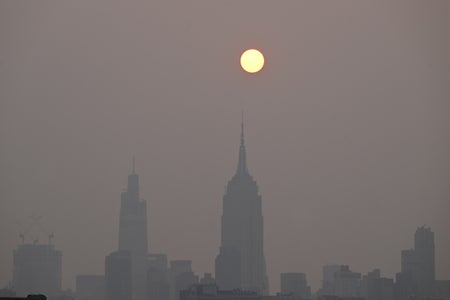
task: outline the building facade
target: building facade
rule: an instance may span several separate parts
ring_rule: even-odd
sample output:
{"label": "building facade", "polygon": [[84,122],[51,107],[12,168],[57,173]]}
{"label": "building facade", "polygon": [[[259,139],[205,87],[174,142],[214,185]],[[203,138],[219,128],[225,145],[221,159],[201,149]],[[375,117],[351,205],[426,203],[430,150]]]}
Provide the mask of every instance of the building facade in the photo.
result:
{"label": "building facade", "polygon": [[147,224],[147,214],[146,201],[141,199],[139,193],[139,177],[135,171],[135,163],[133,158],[132,172],[128,177],[128,181],[127,188],[121,194],[121,200],[119,226],[119,241],[118,250],[130,251],[134,255],[146,255],[148,251]]}
{"label": "building facade", "polygon": [[311,290],[307,283],[306,274],[302,273],[281,273],[280,278],[281,294],[288,295],[292,295],[300,297],[302,299],[311,299]]}
{"label": "building facade", "polygon": [[237,169],[235,174],[228,183],[225,194],[223,197],[223,206],[221,240],[220,252],[216,258],[215,267],[215,275],[217,284],[220,289],[235,289],[239,288],[245,290],[253,291],[263,295],[267,295],[269,291],[265,260],[263,249],[263,222],[261,196],[258,193],[258,188],[256,182],[250,174],[247,167],[246,158],[246,151],[244,141],[244,128],[242,122],[241,127],[241,142],[239,150],[239,156]]}
{"label": "building facade", "polygon": [[417,228],[414,237],[414,249],[403,250],[401,253],[401,272],[396,274],[395,293],[396,300],[405,300],[414,297],[421,299],[433,297],[435,289],[435,257],[434,234],[431,229],[424,226]]}
{"label": "building facade", "polygon": [[127,189],[121,193],[121,200],[119,226],[119,237],[118,250],[130,252],[132,264],[132,286],[133,300],[145,300],[147,291],[146,285],[147,281],[147,258],[148,248],[147,225],[147,209],[145,200],[140,199],[139,188],[139,177],[135,171],[135,162],[133,156],[132,172],[128,177]]}
{"label": "building facade", "polygon": [[381,273],[379,269],[376,269],[363,276],[361,283],[361,296],[368,300],[394,300],[394,283],[393,279],[381,277]]}
{"label": "building facade", "polygon": [[360,295],[361,273],[354,272],[350,270],[349,266],[345,265],[342,265],[339,270],[334,273],[335,280],[334,281],[334,295],[341,297],[359,297]]}
{"label": "building facade", "polygon": [[105,292],[106,300],[133,300],[132,287],[132,259],[130,251],[123,250],[114,252],[108,255],[105,260]]}
{"label": "building facade", "polygon": [[170,286],[168,268],[167,256],[164,254],[149,254],[148,258],[147,281],[147,300],[169,300],[170,294]]}
{"label": "building facade", "polygon": [[50,297],[58,296],[61,292],[62,274],[62,265],[61,261],[62,255],[61,251],[56,250],[53,244],[22,244],[15,249],[13,255],[13,287],[18,296],[25,296],[29,294],[44,294]]}

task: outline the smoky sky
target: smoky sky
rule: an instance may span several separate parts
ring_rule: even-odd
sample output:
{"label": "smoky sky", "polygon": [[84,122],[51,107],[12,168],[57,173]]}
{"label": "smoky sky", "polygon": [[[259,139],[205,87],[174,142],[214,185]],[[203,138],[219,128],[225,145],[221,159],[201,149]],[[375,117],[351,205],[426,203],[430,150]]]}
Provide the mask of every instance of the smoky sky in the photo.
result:
{"label": "smoky sky", "polygon": [[[214,260],[219,250],[223,187],[236,170],[242,109],[244,113],[248,165],[262,196],[264,223],[264,248],[272,294],[279,290],[279,272],[304,272],[315,290],[320,284],[322,265],[329,263],[348,264],[352,270],[365,273],[379,267],[383,276],[392,277],[400,270],[400,250],[412,248],[415,228],[427,224],[435,233],[437,279],[450,279],[450,203],[450,55],[450,1],[193,1],[0,1],[0,287],[12,280],[12,251],[20,242],[19,234],[32,215],[42,215],[43,232],[53,232],[55,246],[63,252],[63,288],[74,288],[76,274],[103,274],[105,255],[117,249],[120,195],[131,169],[131,156],[136,155],[136,171],[140,175],[141,197],[147,200],[150,253],[166,253],[170,259],[192,259],[195,273],[214,272]],[[245,74],[238,65],[240,52],[255,46],[267,57],[264,71],[254,75]],[[40,241],[47,242],[47,236],[41,232]]]}

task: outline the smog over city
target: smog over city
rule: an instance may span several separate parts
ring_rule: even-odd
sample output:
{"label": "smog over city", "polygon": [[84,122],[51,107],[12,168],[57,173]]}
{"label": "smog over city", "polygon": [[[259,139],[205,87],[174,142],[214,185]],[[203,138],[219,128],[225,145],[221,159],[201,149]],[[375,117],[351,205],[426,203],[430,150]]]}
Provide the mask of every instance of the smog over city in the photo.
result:
{"label": "smog over city", "polygon": [[70,300],[450,300],[450,1],[349,1],[190,0],[186,1],[24,1],[0,0],[0,298],[37,299]]}

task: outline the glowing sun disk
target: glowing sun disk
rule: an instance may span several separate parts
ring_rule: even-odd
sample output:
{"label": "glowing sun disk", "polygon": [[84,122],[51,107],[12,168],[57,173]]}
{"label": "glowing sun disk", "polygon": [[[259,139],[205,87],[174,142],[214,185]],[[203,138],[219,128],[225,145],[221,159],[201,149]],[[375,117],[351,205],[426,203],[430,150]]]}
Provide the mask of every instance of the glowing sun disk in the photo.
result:
{"label": "glowing sun disk", "polygon": [[251,73],[255,73],[259,71],[263,68],[265,60],[263,55],[259,50],[255,49],[248,49],[241,54],[240,61],[241,66],[246,72]]}

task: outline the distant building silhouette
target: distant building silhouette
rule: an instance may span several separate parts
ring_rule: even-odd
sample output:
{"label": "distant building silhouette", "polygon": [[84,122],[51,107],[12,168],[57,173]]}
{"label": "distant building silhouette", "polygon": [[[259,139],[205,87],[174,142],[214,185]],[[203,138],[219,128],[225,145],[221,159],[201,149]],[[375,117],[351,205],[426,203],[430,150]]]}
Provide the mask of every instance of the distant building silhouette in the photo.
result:
{"label": "distant building silhouette", "polygon": [[180,292],[180,300],[262,300],[262,296],[253,291],[243,291],[238,289],[232,290],[219,290],[216,285],[212,284],[203,285],[199,284],[200,285],[194,285]]}
{"label": "distant building silhouette", "polygon": [[435,256],[434,233],[430,228],[423,226],[416,230],[414,238],[415,243],[414,253],[416,258],[417,268],[417,272],[413,272],[413,276],[417,282],[418,292],[418,296],[423,298],[428,297],[432,297],[434,288],[435,276]]}
{"label": "distant building silhouette", "polygon": [[203,285],[215,285],[215,279],[213,278],[211,273],[204,273],[204,276],[201,278],[199,283]]}
{"label": "distant building silhouette", "polygon": [[118,250],[125,250],[130,251],[132,255],[146,255],[148,251],[147,224],[147,209],[145,200],[141,200],[139,197],[139,177],[135,172],[135,162],[133,156],[132,172],[128,177],[128,182],[127,189],[121,193],[121,198],[119,232],[119,243]]}
{"label": "distant building silhouette", "polygon": [[134,300],[132,296],[132,257],[130,251],[124,251],[117,251],[112,253],[106,257],[105,262],[105,272],[106,300]]}
{"label": "distant building silhouette", "polygon": [[230,290],[219,290],[216,284],[198,284],[197,285],[193,285],[186,289],[180,292],[180,300],[302,300],[298,297],[293,295],[287,295],[279,294],[272,296],[264,296],[260,294],[255,291],[246,291],[238,289]]}
{"label": "distant building silhouette", "polygon": [[409,300],[414,297],[415,294],[416,296],[416,289],[413,282],[412,272],[400,272],[396,274],[396,276],[394,288],[394,295],[396,300]]}
{"label": "distant building silhouette", "polygon": [[[147,219],[146,202],[139,197],[139,178],[135,171],[135,162],[133,157],[132,171],[128,178],[127,189],[121,193],[121,200],[118,251],[111,253],[105,260],[106,300],[179,300],[179,290],[185,289],[190,285],[198,283],[198,277],[193,273],[190,260],[172,260],[169,268],[166,254],[148,254],[147,225]],[[121,273],[121,268],[125,269]]]}
{"label": "distant building silhouette", "polygon": [[220,252],[216,258],[215,267],[215,275],[217,284],[220,289],[234,289],[238,288],[255,291],[264,295],[267,295],[269,291],[268,280],[266,273],[266,266],[263,248],[263,222],[261,197],[258,193],[258,188],[256,182],[249,173],[246,162],[246,151],[244,141],[244,127],[242,121],[241,128],[241,142],[239,152],[239,158],[236,173],[229,182],[223,200],[223,208]]}
{"label": "distant building silhouette", "polygon": [[360,297],[360,292],[361,274],[356,272],[352,272],[348,265],[342,265],[339,270],[334,273],[334,295],[341,297]]}
{"label": "distant building silhouette", "polygon": [[394,283],[393,279],[388,278],[384,278],[380,276],[380,269],[376,269],[371,272],[368,272],[368,274],[363,276],[361,283],[361,296],[368,300],[394,300]]}
{"label": "distant building silhouette", "polygon": [[148,251],[147,224],[147,209],[145,200],[141,200],[139,194],[139,177],[135,171],[135,161],[133,156],[132,172],[128,177],[128,182],[127,189],[121,193],[120,221],[119,224],[119,240],[118,251],[129,251],[132,259],[132,284],[133,300],[146,300],[146,277],[147,273],[146,264],[146,259]]}
{"label": "distant building silhouette", "polygon": [[20,245],[14,250],[13,259],[13,288],[16,292],[18,296],[25,296],[31,294],[44,294],[48,296],[54,297],[60,294],[61,290],[62,276],[62,264],[61,259],[62,255],[61,251],[55,249],[54,245],[50,244],[24,244]]}
{"label": "distant building silhouette", "polygon": [[395,294],[396,300],[405,300],[414,297],[418,299],[421,299],[433,297],[435,289],[435,258],[434,235],[430,228],[423,226],[417,229],[414,236],[414,249],[404,250],[401,251],[401,272],[396,274]]}
{"label": "distant building silhouette", "polygon": [[169,272],[170,276],[171,287],[170,300],[178,300],[180,296],[180,291],[187,289],[192,285],[198,284],[199,280],[198,276],[193,273],[191,265],[193,261],[189,260],[172,260],[170,263],[170,268]]}
{"label": "distant building silhouette", "polygon": [[340,265],[334,264],[328,264],[322,267],[322,286],[321,288],[318,292],[319,295],[334,295],[335,287],[335,271],[336,273],[340,269]]}
{"label": "distant building silhouette", "polygon": [[105,300],[105,276],[101,275],[77,275],[76,278],[76,300]]}
{"label": "distant building silhouette", "polygon": [[434,297],[435,299],[450,300],[450,280],[436,280],[435,283],[435,288]]}
{"label": "distant building silhouette", "polygon": [[281,294],[285,295],[290,294],[300,297],[302,299],[311,299],[311,290],[307,283],[306,276],[304,273],[281,273],[280,278]]}
{"label": "distant building silhouette", "polygon": [[169,300],[170,294],[170,284],[169,280],[168,267],[167,256],[163,254],[150,254],[148,257],[147,282],[147,300]]}

